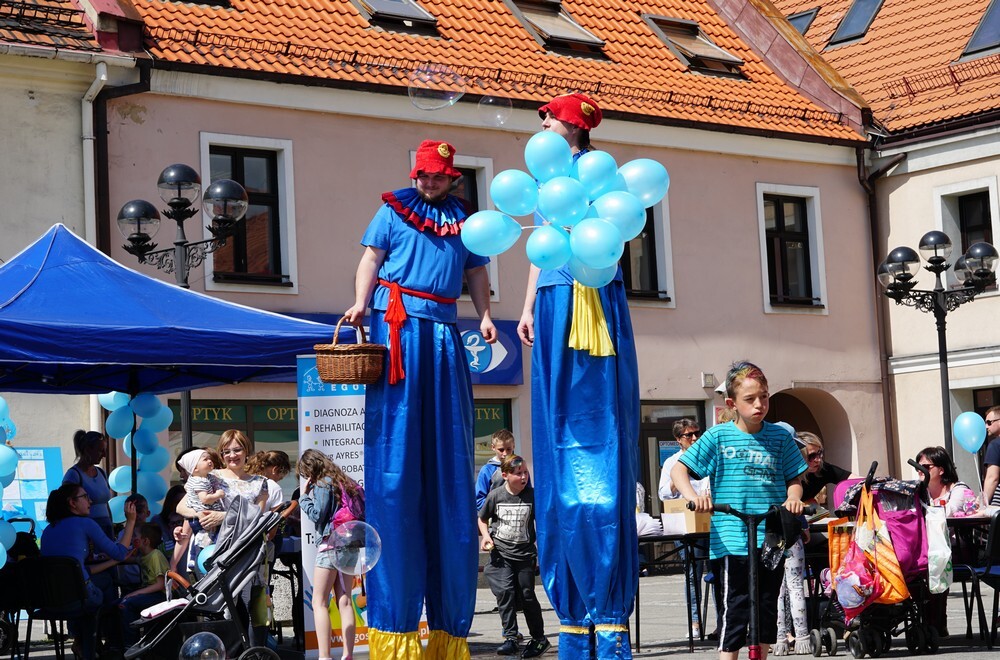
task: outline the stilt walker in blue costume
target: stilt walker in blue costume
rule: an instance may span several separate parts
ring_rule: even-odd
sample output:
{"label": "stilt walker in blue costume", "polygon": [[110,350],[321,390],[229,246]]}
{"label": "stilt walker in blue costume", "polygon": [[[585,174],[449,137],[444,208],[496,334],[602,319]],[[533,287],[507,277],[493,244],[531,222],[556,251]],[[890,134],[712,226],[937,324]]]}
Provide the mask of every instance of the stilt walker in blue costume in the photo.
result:
{"label": "stilt walker in blue costume", "polygon": [[[532,431],[537,537],[542,582],[560,620],[559,657],[567,660],[632,658],[626,626],[638,584],[638,549],[635,515],[639,405],[637,365],[632,329],[620,267],[613,281],[597,290],[575,282],[568,268],[541,271],[531,267],[523,314],[517,330],[523,343],[532,347]],[[589,131],[601,121],[601,111],[595,102],[580,93],[557,97],[539,109],[543,128],[565,136],[577,158],[590,149]]]}
{"label": "stilt walker in blue costume", "polygon": [[349,322],[360,325],[371,299],[371,341],[389,346],[388,363],[380,380],[367,388],[365,419],[365,486],[367,494],[366,520],[379,532],[383,544],[381,561],[368,576],[369,647],[373,660],[425,657],[417,630],[425,600],[430,636],[426,655],[433,660],[459,660],[470,657],[467,641],[474,611],[478,558],[473,476],[473,413],[471,380],[463,345],[457,327],[457,302],[465,276],[486,342],[496,342],[496,330],[490,317],[488,259],[468,252],[459,235],[467,213],[465,202],[447,193],[460,173],[453,167],[454,149],[448,142],[426,140],[420,145],[411,175],[416,186],[382,194],[383,205],[376,213],[360,243],[366,247],[357,271],[355,304],[346,312]]}

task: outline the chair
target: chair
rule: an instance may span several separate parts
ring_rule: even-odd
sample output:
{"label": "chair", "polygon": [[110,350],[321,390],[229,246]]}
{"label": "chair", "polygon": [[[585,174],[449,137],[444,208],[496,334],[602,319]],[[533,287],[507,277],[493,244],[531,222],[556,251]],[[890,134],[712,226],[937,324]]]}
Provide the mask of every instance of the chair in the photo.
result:
{"label": "chair", "polygon": [[20,581],[19,587],[20,605],[28,614],[22,658],[29,658],[31,641],[32,623],[36,620],[49,621],[54,631],[58,622],[55,646],[56,660],[65,659],[65,622],[81,616],[84,611],[87,598],[87,590],[80,564],[75,559],[68,557],[38,557],[17,562]]}
{"label": "chair", "polygon": [[993,610],[993,619],[988,640],[991,649],[996,638],[998,606],[1000,606],[1000,570],[1000,511],[993,513],[990,523],[985,552],[982,566],[976,567],[974,571],[979,582],[984,582],[994,589]]}

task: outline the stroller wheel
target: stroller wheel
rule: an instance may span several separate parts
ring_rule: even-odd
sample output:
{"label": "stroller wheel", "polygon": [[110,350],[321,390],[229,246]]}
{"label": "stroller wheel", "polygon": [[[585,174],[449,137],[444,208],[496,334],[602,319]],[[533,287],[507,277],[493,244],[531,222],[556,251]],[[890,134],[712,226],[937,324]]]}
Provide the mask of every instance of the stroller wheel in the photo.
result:
{"label": "stroller wheel", "polygon": [[280,656],[274,651],[266,647],[251,647],[240,655],[238,660],[280,660]]}
{"label": "stroller wheel", "polygon": [[936,653],[939,647],[940,637],[936,627],[931,626],[928,631],[928,635],[926,640],[928,652],[932,654]]}
{"label": "stroller wheel", "polygon": [[847,647],[853,657],[858,659],[862,658],[866,655],[866,651],[863,638],[859,631],[854,631],[849,634],[847,641]]}
{"label": "stroller wheel", "polygon": [[838,644],[839,646],[839,641],[837,633],[835,629],[831,627],[825,629],[823,636],[823,643],[829,656],[836,656],[839,651]]}
{"label": "stroller wheel", "polygon": [[5,619],[0,619],[0,653],[6,654],[7,652],[11,651],[16,635],[16,629],[13,624]]}
{"label": "stroller wheel", "polygon": [[889,631],[882,632],[882,653],[884,654],[888,652],[891,648],[892,639],[892,635]]}
{"label": "stroller wheel", "polygon": [[907,646],[907,648],[911,654],[918,655],[924,653],[925,649],[925,635],[923,630],[914,626],[907,627],[907,629],[905,637]]}
{"label": "stroller wheel", "polygon": [[862,631],[864,642],[864,646],[873,658],[878,658],[882,656],[884,651],[884,641],[881,633],[871,629]]}
{"label": "stroller wheel", "polygon": [[820,630],[816,629],[812,629],[809,634],[810,650],[814,657],[820,657],[823,651],[822,636]]}

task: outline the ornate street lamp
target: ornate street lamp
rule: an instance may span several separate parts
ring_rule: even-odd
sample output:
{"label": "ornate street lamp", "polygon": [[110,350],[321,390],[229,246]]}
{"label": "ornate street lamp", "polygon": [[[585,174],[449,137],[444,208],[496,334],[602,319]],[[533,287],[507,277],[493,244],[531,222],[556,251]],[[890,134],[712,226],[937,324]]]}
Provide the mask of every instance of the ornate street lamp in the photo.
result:
{"label": "ornate street lamp", "polygon": [[[248,208],[248,197],[244,188],[236,181],[225,179],[214,180],[206,189],[202,198],[200,176],[193,168],[182,164],[173,164],[162,171],[157,182],[160,196],[169,208],[162,210],[162,215],[176,222],[177,230],[173,247],[157,250],[158,245],[151,241],[160,228],[161,216],[154,205],[144,200],[132,200],[122,207],[117,218],[118,228],[127,241],[123,248],[138,259],[139,263],[149,263],[161,270],[175,275],[176,284],[184,288],[189,288],[188,278],[190,270],[201,265],[209,254],[226,245],[227,239],[235,233]],[[213,238],[192,242],[188,241],[185,233],[184,222],[198,213],[197,201],[201,196],[204,208],[212,219],[208,228]],[[192,446],[190,391],[182,391],[181,398],[182,447],[186,449]]]}
{"label": "ornate street lamp", "polygon": [[[940,231],[929,231],[921,238],[918,248],[926,263],[923,268],[935,274],[935,286],[933,291],[914,289],[920,265],[920,254],[906,246],[894,248],[880,265],[877,272],[878,281],[885,289],[884,294],[899,305],[905,305],[934,314],[937,329],[945,446],[949,454],[953,453],[946,331],[946,314],[973,300],[989,286],[996,283],[997,250],[989,243],[981,242],[973,244],[966,253],[958,258],[954,264],[947,262],[952,252],[952,243],[946,234]],[[945,290],[942,279],[942,274],[952,267],[961,286]]]}

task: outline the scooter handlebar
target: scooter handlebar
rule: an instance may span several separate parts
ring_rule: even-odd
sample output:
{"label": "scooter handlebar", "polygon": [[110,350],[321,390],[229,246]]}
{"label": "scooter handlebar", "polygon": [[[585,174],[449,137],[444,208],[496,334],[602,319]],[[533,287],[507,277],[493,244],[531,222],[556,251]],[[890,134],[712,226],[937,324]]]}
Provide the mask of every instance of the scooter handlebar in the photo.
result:
{"label": "scooter handlebar", "polygon": [[[739,516],[749,515],[735,510],[728,504],[718,503],[713,505],[713,511],[716,512]],[[803,506],[803,514],[807,515],[807,516],[815,514],[817,506],[813,504]],[[695,511],[695,504],[692,502],[688,502],[686,506],[688,510]],[[781,507],[780,505],[773,505],[768,512],[771,512]]]}

